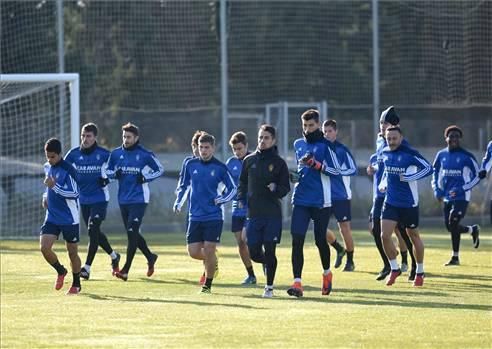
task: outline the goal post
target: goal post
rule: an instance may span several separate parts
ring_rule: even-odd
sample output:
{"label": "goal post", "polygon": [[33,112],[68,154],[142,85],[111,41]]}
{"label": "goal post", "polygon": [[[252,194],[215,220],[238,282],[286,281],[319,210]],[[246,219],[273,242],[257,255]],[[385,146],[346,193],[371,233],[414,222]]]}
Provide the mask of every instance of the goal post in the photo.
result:
{"label": "goal post", "polygon": [[41,206],[41,196],[45,188],[42,182],[43,174],[43,165],[46,161],[43,148],[45,142],[48,138],[55,137],[61,141],[64,153],[79,144],[80,111],[79,90],[79,75],[75,73],[68,74],[0,74],[0,238],[13,237],[29,237],[37,234],[45,213]]}

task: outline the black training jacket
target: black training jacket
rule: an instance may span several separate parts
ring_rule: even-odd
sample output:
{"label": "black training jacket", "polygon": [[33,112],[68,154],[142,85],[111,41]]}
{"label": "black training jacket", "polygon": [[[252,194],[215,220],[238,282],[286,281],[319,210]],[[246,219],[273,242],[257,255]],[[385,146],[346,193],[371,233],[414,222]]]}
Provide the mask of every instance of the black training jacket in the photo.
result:
{"label": "black training jacket", "polygon": [[[290,191],[289,174],[288,168],[286,163],[278,154],[277,147],[275,146],[269,149],[261,151],[259,150],[249,155],[244,159],[241,174],[239,179],[238,200],[248,203],[248,217],[252,218],[259,217],[269,218],[270,217],[282,217],[281,206],[281,199]],[[272,193],[266,185],[272,182],[276,184],[276,188]]]}

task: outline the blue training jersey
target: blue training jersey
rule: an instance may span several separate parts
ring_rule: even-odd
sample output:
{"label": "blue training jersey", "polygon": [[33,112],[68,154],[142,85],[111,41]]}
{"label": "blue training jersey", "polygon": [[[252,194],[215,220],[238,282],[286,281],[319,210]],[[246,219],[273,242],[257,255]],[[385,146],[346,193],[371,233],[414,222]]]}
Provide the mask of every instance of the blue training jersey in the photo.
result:
{"label": "blue training jersey", "polygon": [[492,166],[492,142],[491,140],[488,144],[486,152],[483,159],[482,158],[482,163],[480,169],[485,171],[488,172],[491,170]]}
{"label": "blue training jersey", "polygon": [[378,157],[377,153],[375,153],[370,156],[369,162],[370,166],[374,168],[375,171],[373,175],[373,200],[374,200],[379,197],[384,197],[385,193],[380,191],[378,187],[381,182],[383,176],[384,170],[384,164],[381,156],[378,161]]}
{"label": "blue training jersey", "polygon": [[[331,190],[331,177],[341,173],[335,167],[335,161],[336,155],[328,146],[326,142],[323,138],[316,142],[310,143],[303,138],[299,138],[294,143],[295,155],[298,166],[297,171],[299,175],[299,181],[295,184],[292,197],[292,204],[309,207],[329,207],[332,205]],[[316,160],[323,163],[323,170],[319,171],[303,164],[299,160],[308,153],[313,154]]]}
{"label": "blue training jersey", "polygon": [[[119,204],[149,203],[150,193],[148,182],[160,177],[165,172],[162,165],[152,152],[137,143],[131,147],[127,148],[121,146],[115,149],[111,152],[108,165],[106,171],[107,177],[114,180],[119,173],[117,180],[119,181],[118,195]],[[143,177],[144,182],[140,184],[139,179]]]}
{"label": "blue training jersey", "polygon": [[[226,165],[233,179],[236,186],[238,186],[239,179],[241,172],[242,168],[243,160],[233,156],[226,161]],[[239,208],[238,201],[236,196],[232,202],[232,216],[244,217],[247,216],[247,204],[243,208]],[[249,155],[249,151],[246,155]]]}
{"label": "blue training jersey", "polygon": [[[470,201],[472,188],[479,183],[478,170],[479,172],[478,164],[473,154],[461,148],[451,150],[444,148],[437,153],[433,165],[434,170],[432,183],[432,187],[436,198],[443,198],[445,202],[452,201],[463,200]],[[452,192],[456,193],[454,197],[449,194]]]}
{"label": "blue training jersey", "polygon": [[380,184],[380,189],[386,188],[386,193],[385,202],[396,207],[418,207],[418,193],[417,180],[421,179],[432,174],[433,170],[429,162],[416,151],[408,146],[402,144],[396,150],[391,151],[389,147],[385,147],[382,153],[384,165],[384,169],[383,178]]}
{"label": "blue training jersey", "polygon": [[96,143],[91,148],[87,149],[77,147],[70,150],[65,157],[65,160],[77,169],[77,183],[79,187],[80,195],[79,200],[81,204],[88,205],[96,203],[105,202],[109,201],[109,191],[107,186],[101,187],[99,180],[101,178],[106,178],[105,168],[106,168],[110,153],[107,149],[101,147]]}
{"label": "blue training jersey", "polygon": [[[223,204],[235,198],[237,190],[235,183],[225,164],[213,157],[208,161],[203,161],[199,158],[190,159],[185,165],[182,182],[177,189],[177,197],[174,205],[175,209],[181,209],[187,197],[188,189],[189,191],[189,221],[202,221],[223,220],[224,216],[222,208]],[[217,198],[217,204],[214,202]]]}
{"label": "blue training jersey", "polygon": [[327,141],[327,143],[330,148],[336,155],[335,160],[337,162],[334,166],[340,170],[339,174],[334,176],[330,177],[331,189],[331,200],[349,200],[352,198],[352,194],[350,186],[350,176],[355,176],[357,172],[357,167],[354,159],[348,147],[336,140],[333,142]]}
{"label": "blue training jersey", "polygon": [[52,167],[47,161],[44,165],[45,177],[53,177],[56,182],[53,188],[47,188],[43,196],[47,202],[47,209],[45,218],[45,222],[49,222],[56,225],[74,225],[79,224],[78,200],[79,194],[78,187],[75,178],[77,176],[76,171],[68,162],[62,160]]}

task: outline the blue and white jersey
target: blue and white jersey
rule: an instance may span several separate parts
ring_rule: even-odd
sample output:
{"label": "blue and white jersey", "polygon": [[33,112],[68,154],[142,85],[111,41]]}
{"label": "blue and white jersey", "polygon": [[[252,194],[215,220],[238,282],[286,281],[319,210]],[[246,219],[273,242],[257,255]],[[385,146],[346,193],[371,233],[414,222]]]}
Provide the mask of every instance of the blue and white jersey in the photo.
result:
{"label": "blue and white jersey", "polygon": [[[299,175],[299,181],[295,184],[292,197],[292,204],[309,207],[331,207],[332,203],[331,192],[331,177],[341,173],[335,167],[336,155],[328,146],[323,138],[316,142],[311,143],[307,142],[303,137],[294,141],[295,156],[298,166],[297,171]],[[315,159],[323,164],[323,170],[319,171],[303,164],[299,160],[308,153],[313,154]]]}
{"label": "blue and white jersey", "polygon": [[51,188],[47,188],[43,196],[47,201],[47,209],[45,218],[45,222],[49,222],[56,225],[74,225],[79,224],[79,218],[78,201],[79,193],[77,184],[75,178],[77,175],[76,170],[67,162],[62,160],[52,167],[47,161],[44,165],[45,176],[54,178],[56,184]]}
{"label": "blue and white jersey", "polygon": [[373,175],[373,200],[374,200],[379,197],[384,197],[385,193],[380,191],[379,188],[383,175],[384,171],[384,164],[382,160],[382,157],[378,157],[377,153],[375,153],[370,156],[369,162],[370,166],[374,168],[375,171]]}
{"label": "blue and white jersey", "polygon": [[109,191],[107,186],[101,187],[99,180],[101,178],[106,178],[105,168],[106,168],[110,153],[107,149],[98,146],[96,142],[92,147],[85,149],[77,147],[70,150],[65,157],[65,160],[77,169],[77,183],[79,187],[80,195],[79,200],[81,204],[88,205],[96,203],[105,202],[109,201]]}
{"label": "blue and white jersey", "polygon": [[357,167],[354,159],[349,149],[343,144],[335,140],[334,142],[326,141],[329,147],[336,155],[335,159],[336,161],[335,167],[339,169],[339,175],[333,176],[330,178],[331,186],[331,200],[350,200],[352,196],[350,185],[350,176],[355,176],[357,172]]}
{"label": "blue and white jersey", "polygon": [[[223,220],[224,216],[222,205],[223,204],[234,199],[236,195],[237,189],[233,179],[225,165],[214,157],[208,161],[203,161],[199,158],[190,159],[185,165],[182,182],[177,189],[177,197],[174,205],[175,209],[181,209],[187,197],[188,189],[189,191],[189,221],[200,221]],[[214,203],[217,198],[217,204]]]}
{"label": "blue and white jersey", "polygon": [[[243,161],[234,156],[232,156],[226,161],[226,165],[233,179],[236,186],[238,186],[239,178],[241,173]],[[232,202],[232,216],[244,217],[247,216],[247,204],[243,208],[239,208],[238,201],[236,196]],[[245,155],[249,155],[249,152]]]}
{"label": "blue and white jersey", "polygon": [[[184,172],[186,164],[189,160],[196,158],[194,155],[190,155],[184,158],[186,159],[183,160],[179,175],[178,179],[178,183],[176,188],[175,193],[177,195],[178,190],[182,183],[184,179]],[[188,194],[187,193],[186,198],[188,198]]]}
{"label": "blue and white jersey", "polygon": [[[473,154],[461,148],[451,150],[445,148],[437,152],[433,165],[434,170],[432,184],[434,191],[435,198],[443,198],[444,202],[462,200],[470,201],[472,188],[479,183],[478,170],[479,172],[478,164]],[[449,196],[452,191],[456,194],[454,197]]]}
{"label": "blue and white jersey", "polygon": [[488,144],[486,152],[484,158],[482,159],[482,163],[480,169],[481,170],[485,170],[487,173],[491,170],[492,166],[492,142],[491,140]]}
{"label": "blue and white jersey", "polygon": [[396,207],[417,207],[419,202],[418,197],[418,193],[417,180],[421,179],[432,174],[432,165],[415,150],[402,144],[396,150],[391,151],[389,147],[384,148],[382,153],[384,166],[383,178],[380,184],[380,189],[386,188],[386,193],[385,202]]}
{"label": "blue and white jersey", "polygon": [[[137,143],[131,147],[127,148],[121,146],[115,149],[111,152],[108,165],[106,171],[108,178],[115,179],[118,171],[119,177],[118,200],[120,204],[148,203],[150,198],[150,192],[148,182],[160,177],[165,172],[162,165],[152,152]],[[146,182],[140,184],[138,180],[142,176]]]}

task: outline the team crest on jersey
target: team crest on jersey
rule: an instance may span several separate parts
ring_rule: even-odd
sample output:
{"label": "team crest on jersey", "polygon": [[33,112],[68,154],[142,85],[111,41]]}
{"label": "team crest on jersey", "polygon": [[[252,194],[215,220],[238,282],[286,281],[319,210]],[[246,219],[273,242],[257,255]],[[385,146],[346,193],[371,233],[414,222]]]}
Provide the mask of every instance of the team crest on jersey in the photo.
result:
{"label": "team crest on jersey", "polygon": [[397,159],[398,162],[400,162],[402,158],[401,156],[398,156]]}
{"label": "team crest on jersey", "polygon": [[456,160],[457,163],[460,163],[461,159],[460,157],[457,157]]}
{"label": "team crest on jersey", "polygon": [[212,170],[210,173],[211,176],[215,176],[215,170]]}
{"label": "team crest on jersey", "polygon": [[56,173],[55,176],[56,179],[60,178],[59,177],[59,173]]}
{"label": "team crest on jersey", "polygon": [[138,153],[136,156],[136,160],[139,161],[140,160],[140,156]]}
{"label": "team crest on jersey", "polygon": [[274,165],[272,164],[271,163],[268,167],[269,172],[272,172],[274,168]]}
{"label": "team crest on jersey", "polygon": [[96,156],[97,161],[98,160],[100,160],[100,156],[98,153]]}

